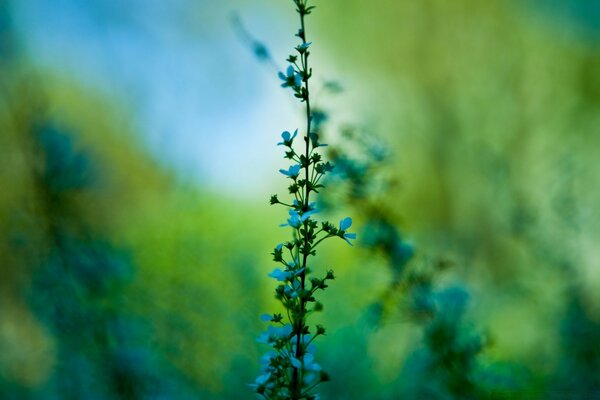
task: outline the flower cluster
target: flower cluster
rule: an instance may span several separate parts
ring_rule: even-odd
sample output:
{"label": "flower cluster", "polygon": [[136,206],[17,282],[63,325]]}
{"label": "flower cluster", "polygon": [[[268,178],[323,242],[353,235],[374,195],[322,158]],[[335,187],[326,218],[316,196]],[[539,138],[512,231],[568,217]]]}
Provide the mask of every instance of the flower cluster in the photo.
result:
{"label": "flower cluster", "polygon": [[283,87],[292,89],[295,96],[306,105],[306,131],[301,152],[295,148],[295,141],[299,130],[282,132],[278,145],[284,147],[284,158],[291,161],[291,166],[278,171],[291,181],[287,189],[292,199],[288,202],[282,202],[276,194],[270,197],[270,205],[278,204],[288,208],[288,219],[280,226],[291,228],[292,234],[290,240],[278,244],[271,253],[275,262],[280,265],[268,275],[278,282],[275,292],[276,299],[280,301],[285,311],[283,314],[263,314],[260,319],[271,324],[257,341],[273,348],[261,359],[262,373],[251,386],[266,399],[316,400],[320,397],[312,391],[319,384],[330,379],[315,360],[315,347],[313,341],[318,337],[325,334],[325,328],[319,325],[309,326],[307,319],[311,313],[323,310],[323,305],[315,298],[316,292],[327,289],[329,281],[334,279],[334,272],[329,270],[320,278],[313,275],[308,265],[309,257],[314,256],[319,245],[326,239],[338,237],[350,244],[357,235],[348,231],[352,224],[352,219],[348,217],[341,220],[337,226],[327,221],[318,222],[314,217],[318,210],[315,202],[310,202],[312,193],[317,194],[324,187],[321,181],[324,176],[333,170],[333,165],[322,157],[316,150],[327,145],[319,142],[319,135],[312,125],[313,119],[310,103],[309,81],[313,71],[308,67],[309,49],[311,43],[306,41],[304,18],[315,7],[307,5],[308,0],[293,0],[300,17],[301,28],[297,34],[302,43],[295,47],[296,54],[290,55],[287,60],[289,64],[286,73],[279,72]]}

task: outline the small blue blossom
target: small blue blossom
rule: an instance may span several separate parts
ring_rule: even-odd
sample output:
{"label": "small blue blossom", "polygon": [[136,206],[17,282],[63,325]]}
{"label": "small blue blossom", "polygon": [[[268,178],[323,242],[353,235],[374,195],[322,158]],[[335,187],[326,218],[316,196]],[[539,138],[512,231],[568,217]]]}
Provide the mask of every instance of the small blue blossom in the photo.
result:
{"label": "small blue blossom", "polygon": [[357,236],[356,233],[346,233],[345,231],[350,228],[352,224],[352,220],[350,217],[346,217],[340,221],[339,228],[339,232],[341,236],[348,244],[352,246],[351,239],[356,239]]}
{"label": "small blue blossom", "polygon": [[295,137],[297,136],[298,130],[296,129],[293,134],[293,135],[288,131],[284,131],[281,135],[281,136],[283,140],[282,142],[277,143],[277,145],[285,145],[283,146],[291,147],[292,144]]}
{"label": "small blue blossom", "polygon": [[355,240],[357,236],[356,233],[344,233],[342,237],[348,244],[352,246],[352,244],[350,241],[350,239]]}
{"label": "small blue blossom", "polygon": [[288,271],[282,271],[281,269],[277,268],[267,275],[279,281],[283,282],[287,280],[292,276],[292,272]]}
{"label": "small blue blossom", "polygon": [[264,367],[269,365],[272,359],[276,357],[277,355],[278,354],[274,351],[269,351],[261,357],[260,356],[259,363]]}
{"label": "small blue blossom", "polygon": [[302,215],[302,217],[303,221],[307,219],[310,216],[315,214],[319,212],[316,207],[316,202],[311,202],[308,206],[308,211],[305,211]]}
{"label": "small blue blossom", "polygon": [[343,231],[344,231],[351,227],[352,223],[352,219],[350,217],[346,217],[340,221],[339,229]]}
{"label": "small blue blossom", "polygon": [[[294,75],[295,71],[292,65],[289,65],[287,69],[286,74],[279,72],[278,75],[281,80],[286,81],[291,77]],[[284,87],[288,86],[287,85],[287,83],[285,83],[281,85]]]}
{"label": "small blue blossom", "polygon": [[282,339],[288,337],[292,332],[292,326],[289,324],[287,324],[281,327],[272,327],[274,328],[274,332]]}
{"label": "small blue blossom", "polygon": [[294,357],[290,357],[290,361],[292,366],[299,369],[302,368],[302,363],[298,359]]}
{"label": "small blue blossom", "polygon": [[308,43],[304,43],[297,46],[296,49],[298,52],[302,54],[303,53],[309,48],[312,43],[313,42],[306,42]]}
{"label": "small blue blossom", "polygon": [[288,218],[287,223],[281,224],[280,227],[290,226],[296,229],[300,227],[303,221],[302,220],[299,214],[296,210],[290,210],[289,213],[290,217]]}
{"label": "small blue blossom", "polygon": [[269,381],[271,377],[271,374],[272,373],[268,372],[264,374],[257,377],[254,384],[250,384],[249,386],[255,388],[261,387],[266,388],[270,388],[274,387],[274,383]]}
{"label": "small blue blossom", "polygon": [[257,338],[257,342],[267,344],[272,343],[280,339],[286,339],[290,335],[292,331],[292,327],[289,323],[285,325],[280,327],[269,326],[265,332],[261,333],[261,335]]}
{"label": "small blue blossom", "polygon": [[291,298],[295,298],[298,297],[298,290],[301,289],[301,282],[296,279],[292,281],[292,287],[288,286],[285,287],[284,292],[287,296]]}
{"label": "small blue blossom", "polygon": [[289,65],[286,71],[286,75],[281,72],[278,73],[279,78],[285,82],[280,86],[284,87],[300,87],[302,80],[300,73],[296,72],[293,66]]}
{"label": "small blue blossom", "polygon": [[312,215],[316,213],[317,209],[305,212],[301,215],[295,210],[291,209],[289,212],[290,217],[285,224],[281,224],[280,227],[290,226],[297,229]]}
{"label": "small blue blossom", "polygon": [[304,369],[307,371],[319,371],[322,369],[320,365],[315,362],[314,355],[309,353],[304,355]]}
{"label": "small blue blossom", "polygon": [[300,164],[296,164],[289,167],[288,170],[282,169],[279,170],[279,172],[293,179],[297,178],[300,172],[301,166]]}
{"label": "small blue blossom", "polygon": [[269,335],[268,332],[262,332],[256,340],[259,343],[268,344],[272,342],[274,342],[273,341]]}
{"label": "small blue blossom", "polygon": [[266,322],[270,322],[272,319],[273,318],[271,314],[268,314],[264,313],[260,315],[260,317],[261,321]]}

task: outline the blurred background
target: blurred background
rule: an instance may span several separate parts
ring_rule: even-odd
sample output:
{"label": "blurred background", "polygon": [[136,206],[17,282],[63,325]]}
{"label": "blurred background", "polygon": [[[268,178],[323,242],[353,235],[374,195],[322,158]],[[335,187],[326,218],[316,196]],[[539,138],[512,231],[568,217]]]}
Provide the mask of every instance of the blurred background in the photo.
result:
{"label": "blurred background", "polygon": [[[195,0],[0,0],[0,399],[237,399],[254,397],[248,386],[259,373],[258,356],[267,350],[254,340],[265,327],[258,315],[276,310],[270,250],[289,236],[281,227],[286,210],[267,206],[270,194],[286,194],[286,184],[277,170],[286,165],[276,144],[282,131],[302,127],[302,108],[281,85],[276,75],[296,42],[297,18],[291,1]],[[329,328],[318,346],[318,356],[333,380],[321,388],[323,399],[600,399],[600,133],[600,3],[593,0],[372,0],[313,0],[317,8],[308,21],[319,124],[338,169],[321,199],[324,218],[354,217],[359,238],[355,246],[330,242],[319,256],[316,271],[334,268],[337,278],[322,298],[325,310],[313,319]]]}

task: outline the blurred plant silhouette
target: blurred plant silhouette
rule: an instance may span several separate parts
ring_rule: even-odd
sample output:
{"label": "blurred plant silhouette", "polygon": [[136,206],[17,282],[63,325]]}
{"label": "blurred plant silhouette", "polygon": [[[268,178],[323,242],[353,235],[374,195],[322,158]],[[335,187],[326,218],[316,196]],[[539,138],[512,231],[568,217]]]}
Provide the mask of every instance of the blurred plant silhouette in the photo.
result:
{"label": "blurred plant silhouette", "polygon": [[[478,358],[486,345],[486,338],[464,319],[468,308],[469,294],[463,286],[438,287],[438,277],[451,267],[452,262],[441,257],[433,262],[422,259],[410,264],[416,254],[413,245],[406,240],[398,227],[401,223],[401,212],[393,207],[387,207],[386,193],[399,184],[392,175],[388,173],[390,153],[382,141],[373,135],[348,126],[343,132],[345,146],[333,146],[329,155],[338,167],[332,179],[337,189],[335,197],[324,199],[326,203],[346,204],[363,218],[365,227],[361,235],[360,245],[369,251],[383,256],[389,268],[391,278],[386,288],[368,310],[367,320],[376,326],[385,324],[399,312],[409,318],[423,330],[423,338],[400,372],[397,386],[401,396],[410,398],[449,399],[509,398],[516,392],[523,389],[523,382],[510,375],[509,369],[488,365],[485,369]],[[322,111],[325,121],[327,113]]]}
{"label": "blurred plant silhouette", "polygon": [[177,376],[160,362],[160,358],[147,344],[147,335],[137,319],[123,311],[124,296],[127,284],[134,272],[127,252],[114,247],[93,224],[94,186],[100,184],[101,168],[85,150],[78,149],[71,134],[45,119],[43,108],[32,106],[39,97],[30,92],[24,98],[11,100],[11,104],[19,108],[13,115],[14,134],[25,169],[23,179],[31,186],[24,190],[30,198],[27,208],[22,209],[30,229],[37,231],[31,238],[28,230],[20,231],[13,252],[21,255],[23,264],[31,264],[32,278],[28,291],[31,310],[55,339],[55,359],[52,374],[46,384],[33,390],[12,388],[6,390],[8,398],[105,399],[119,398],[140,399],[161,397],[174,398],[185,398],[185,388],[177,386]]}
{"label": "blurred plant silhouette", "polygon": [[[19,59],[7,15],[7,3],[3,1],[0,10],[1,29],[0,46],[3,56],[0,62],[0,85],[2,89],[2,124],[4,146],[10,153],[11,174],[5,180],[12,179],[13,196],[8,199],[12,215],[2,219],[2,232],[7,238],[9,257],[5,258],[3,270],[12,281],[11,296],[24,299],[42,331],[52,337],[52,351],[43,350],[49,354],[37,354],[24,343],[21,353],[7,358],[0,379],[0,391],[5,399],[111,399],[186,398],[190,393],[174,369],[170,369],[148,343],[148,334],[141,320],[125,311],[127,285],[133,276],[134,268],[128,252],[113,245],[103,232],[96,196],[104,184],[103,166],[76,141],[77,135],[48,118],[41,79]],[[4,319],[3,328],[22,323]],[[50,352],[53,359],[51,370],[46,366]],[[30,275],[23,280],[23,272],[17,272],[17,266]]]}

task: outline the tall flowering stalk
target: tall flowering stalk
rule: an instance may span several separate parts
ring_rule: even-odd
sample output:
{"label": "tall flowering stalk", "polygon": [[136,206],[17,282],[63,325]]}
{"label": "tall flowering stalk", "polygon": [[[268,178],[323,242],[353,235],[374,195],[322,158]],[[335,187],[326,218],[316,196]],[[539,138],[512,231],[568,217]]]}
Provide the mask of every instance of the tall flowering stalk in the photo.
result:
{"label": "tall flowering stalk", "polygon": [[280,201],[277,195],[271,196],[270,203],[285,206],[290,216],[282,226],[291,228],[291,239],[276,246],[272,252],[273,260],[281,265],[268,275],[278,281],[274,296],[283,304],[284,313],[264,314],[260,318],[272,325],[257,339],[273,348],[261,360],[263,367],[262,373],[252,385],[257,393],[268,399],[316,400],[320,396],[314,393],[314,387],[330,379],[315,360],[313,342],[317,337],[326,334],[322,325],[310,326],[307,319],[312,313],[322,310],[323,306],[315,298],[316,292],[328,288],[327,281],[334,279],[333,271],[329,270],[321,278],[313,276],[309,263],[310,257],[315,256],[317,247],[326,239],[338,237],[351,244],[351,240],[356,238],[356,234],[347,232],[352,223],[351,218],[345,218],[336,226],[326,221],[319,222],[313,217],[318,211],[312,199],[323,187],[321,179],[334,168],[331,163],[323,160],[317,149],[326,145],[319,142],[319,135],[312,125],[314,116],[311,108],[309,82],[312,76],[309,60],[311,43],[306,40],[305,18],[316,7],[308,5],[308,0],[293,0],[300,18],[300,28],[296,36],[302,41],[295,48],[295,53],[287,58],[288,66],[285,73],[280,72],[279,77],[283,81],[282,87],[291,89],[295,97],[305,105],[306,125],[302,147],[295,144],[298,131],[282,133],[279,145],[284,147],[284,157],[292,162],[288,169],[280,169],[281,173],[291,181],[288,189],[290,201]]}

